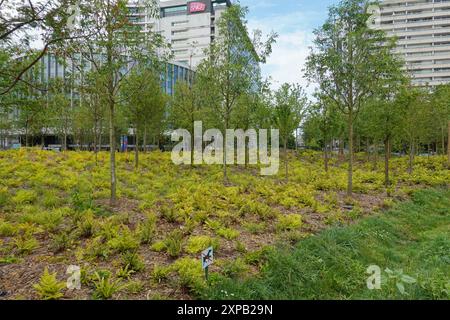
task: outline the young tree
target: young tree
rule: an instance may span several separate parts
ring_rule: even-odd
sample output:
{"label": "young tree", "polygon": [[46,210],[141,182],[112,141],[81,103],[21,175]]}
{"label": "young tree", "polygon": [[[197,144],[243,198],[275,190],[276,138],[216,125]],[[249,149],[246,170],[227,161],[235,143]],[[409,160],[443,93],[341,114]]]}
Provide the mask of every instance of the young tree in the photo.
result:
{"label": "young tree", "polygon": [[[189,131],[191,135],[191,146],[194,146],[194,122],[202,120],[202,112],[201,93],[198,86],[195,83],[192,85],[184,81],[178,81],[175,85],[174,91],[175,91],[174,95],[169,106],[169,115],[168,124],[174,129],[183,128]],[[191,167],[194,163],[194,148],[191,148]]]}
{"label": "young tree", "polygon": [[445,144],[446,138],[446,133],[450,119],[450,84],[445,84],[437,87],[434,91],[431,98],[431,109],[430,107],[431,116],[430,118],[431,122],[430,124],[431,128],[435,128],[435,134],[439,137],[441,148],[441,153],[443,156],[446,152]]}
{"label": "young tree", "polygon": [[285,83],[275,93],[275,105],[273,111],[274,126],[279,129],[284,151],[285,173],[285,178],[288,182],[288,157],[287,146],[289,137],[291,137],[294,131],[299,128],[305,109],[307,102],[306,97],[301,87],[297,85],[292,85]]}
{"label": "young tree", "polygon": [[416,147],[420,140],[420,137],[423,136],[426,129],[426,117],[427,109],[429,106],[428,92],[424,89],[405,86],[398,94],[396,98],[396,102],[401,109],[401,123],[400,127],[402,131],[402,136],[407,142],[409,146],[409,156],[408,173],[412,174],[413,170],[414,158],[417,151]]}
{"label": "young tree", "polygon": [[361,0],[344,0],[338,5],[330,8],[328,19],[323,26],[315,31],[314,48],[307,59],[306,68],[306,78],[317,83],[322,93],[332,100],[346,117],[348,133],[348,181],[347,192],[348,196],[352,196],[353,190],[353,168],[354,122],[365,100],[377,92],[384,86],[385,80],[390,78],[392,71],[401,66],[392,52],[395,45],[394,41],[388,41],[382,31],[372,29],[368,27],[367,23],[369,16],[366,12],[367,1]]}
{"label": "young tree", "polygon": [[[161,36],[150,31],[142,33],[142,27],[133,23],[129,19],[129,10],[127,6],[127,0],[87,0],[81,2],[81,20],[82,30],[91,30],[89,35],[83,34],[83,40],[72,43],[73,52],[81,53],[82,58],[90,62],[93,70],[100,78],[101,89],[100,93],[108,108],[109,124],[110,162],[111,192],[110,201],[111,205],[115,205],[116,199],[116,110],[120,102],[120,91],[123,83],[129,73],[140,66],[153,61],[157,48],[163,47],[163,42]],[[139,3],[146,8],[148,16],[156,17],[159,12],[159,8],[154,0],[143,0]]]}
{"label": "young tree", "polygon": [[331,155],[333,139],[334,137],[339,136],[339,131],[342,126],[342,121],[340,112],[332,100],[329,99],[325,96],[317,95],[318,102],[309,108],[309,121],[313,122],[312,125],[317,128],[316,137],[317,138],[322,140],[324,156],[324,170],[328,173],[329,165],[329,160]]}
{"label": "young tree", "polygon": [[52,124],[55,131],[59,136],[61,141],[62,150],[67,151],[67,139],[70,134],[73,133],[73,127],[72,125],[74,113],[73,112],[73,107],[71,104],[70,98],[68,95],[68,90],[66,85],[62,79],[56,79],[49,84],[48,101],[50,113],[47,119]]}
{"label": "young tree", "polygon": [[145,127],[152,123],[161,123],[164,112],[166,100],[162,92],[159,76],[160,72],[149,66],[137,70],[133,70],[125,81],[123,86],[122,93],[126,99],[124,105],[124,112],[126,117],[133,128],[135,141],[135,168],[137,169],[139,165],[139,142],[141,131]]}
{"label": "young tree", "polygon": [[[245,17],[247,13],[247,8],[234,4],[223,13],[218,23],[219,35],[207,50],[207,58],[198,66],[197,77],[200,86],[209,92],[210,96],[209,102],[212,109],[211,114],[215,115],[217,123],[222,127],[224,133],[230,127],[233,114],[238,100],[244,93],[249,92],[259,75],[259,63],[264,62],[266,58],[271,52],[273,44],[276,38],[276,34],[271,34],[264,42],[260,31],[255,31],[253,39],[249,38]],[[223,154],[223,164],[224,183],[228,182],[226,157],[226,149]]]}

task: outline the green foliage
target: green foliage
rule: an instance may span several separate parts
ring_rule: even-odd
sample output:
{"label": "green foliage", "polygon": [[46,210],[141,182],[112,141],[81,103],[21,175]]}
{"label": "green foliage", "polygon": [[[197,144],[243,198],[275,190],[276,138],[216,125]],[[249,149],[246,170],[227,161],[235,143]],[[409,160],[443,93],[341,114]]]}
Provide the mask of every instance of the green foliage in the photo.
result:
{"label": "green foliage", "polygon": [[95,223],[95,221],[92,215],[85,215],[77,224],[77,229],[81,237],[87,238],[91,237],[94,233]]}
{"label": "green foliage", "polygon": [[47,300],[55,300],[63,297],[63,293],[60,291],[67,285],[63,282],[59,282],[56,277],[57,273],[50,274],[46,267],[43,274],[40,279],[40,283],[33,285],[40,299]]}
{"label": "green foliage", "polygon": [[238,259],[231,261],[226,262],[222,268],[222,273],[226,276],[230,278],[239,278],[247,274],[249,270],[249,266],[247,265],[243,259],[239,258]]}
{"label": "green foliage", "polygon": [[32,204],[37,200],[38,196],[36,192],[32,190],[26,190],[22,189],[17,191],[15,195],[12,199],[12,202],[17,205],[28,204]]}
{"label": "green foliage", "polygon": [[217,239],[213,239],[207,236],[193,236],[188,239],[187,244],[185,249],[187,253],[194,254],[198,253],[212,246],[216,251],[218,247],[218,243]]}
{"label": "green foliage", "polygon": [[69,232],[65,231],[55,234],[52,237],[50,246],[53,252],[57,253],[63,251],[67,249],[72,245],[73,241],[73,239]]}
{"label": "green foliage", "polygon": [[117,234],[111,239],[107,242],[108,245],[112,250],[117,251],[121,253],[132,250],[136,250],[138,247],[140,243],[139,241],[134,234],[130,231],[128,227],[124,226],[122,226],[121,231],[120,229],[119,234]]}
{"label": "green foliage", "polygon": [[112,280],[110,273],[98,272],[98,271],[94,273],[94,277],[93,282],[94,286],[93,299],[99,300],[110,299],[115,293],[123,288],[120,279]]}
{"label": "green foliage", "polygon": [[164,241],[159,241],[155,243],[151,246],[151,248],[152,250],[158,252],[164,251],[166,247],[166,245]]}
{"label": "green foliage", "polygon": [[266,224],[264,223],[257,223],[251,222],[247,222],[243,224],[244,228],[249,232],[253,234],[263,234],[266,229]]}
{"label": "green foliage", "polygon": [[[448,284],[448,255],[450,244],[448,236],[450,193],[448,189],[419,191],[415,193],[413,201],[397,205],[388,213],[363,219],[356,224],[328,229],[313,237],[308,238],[300,242],[294,247],[281,247],[266,254],[266,262],[261,275],[244,280],[225,279],[206,291],[205,297],[212,299],[231,299],[224,296],[224,292],[233,292],[233,299],[295,299],[299,297],[306,299],[445,299],[449,299]],[[366,271],[369,265],[378,265],[382,270],[382,290],[368,290],[365,285],[368,275]],[[256,253],[247,254],[248,263],[255,261]]]}
{"label": "green foliage", "polygon": [[172,268],[158,265],[155,265],[151,273],[151,277],[155,282],[160,283],[168,279],[170,272],[171,274]]}
{"label": "green foliage", "polygon": [[128,266],[129,270],[136,272],[142,271],[145,267],[145,265],[142,259],[139,255],[138,253],[134,252],[126,252],[121,255],[122,260],[122,264],[126,267]]}
{"label": "green foliage", "polygon": [[162,206],[160,209],[161,215],[165,218],[167,222],[172,223],[176,222],[178,217],[176,212],[174,208],[169,206]]}
{"label": "green foliage", "polygon": [[135,281],[128,281],[123,287],[123,289],[132,294],[137,294],[143,291],[144,289],[144,284],[143,282],[138,280],[133,280]]}
{"label": "green foliage", "polygon": [[302,216],[297,214],[288,214],[290,215],[285,215],[279,216],[277,225],[276,226],[277,230],[281,231],[285,231],[294,230],[301,228],[302,224]]}
{"label": "green foliage", "polygon": [[179,230],[174,230],[176,231],[171,232],[164,241],[165,250],[169,255],[169,256],[173,258],[178,257],[181,253],[183,249],[183,241],[184,237],[183,233]]}
{"label": "green foliage", "polygon": [[21,220],[24,222],[29,222],[34,223],[43,227],[46,231],[50,232],[54,232],[59,226],[63,221],[64,215],[67,213],[62,209],[54,209],[50,211],[38,211],[34,209],[22,215]]}
{"label": "green foliage", "polygon": [[216,231],[217,235],[221,236],[228,240],[232,240],[237,238],[240,234],[239,232],[233,229],[229,228],[221,228]]}
{"label": "green foliage", "polygon": [[14,236],[17,232],[17,228],[12,224],[8,222],[0,220],[0,237],[7,237]]}
{"label": "green foliage", "polygon": [[199,294],[205,287],[204,273],[198,259],[183,258],[176,261],[173,266],[179,277],[180,285],[186,287],[190,289],[193,294]]}
{"label": "green foliage", "polygon": [[29,234],[24,234],[26,235],[20,235],[19,237],[15,238],[14,243],[18,254],[23,255],[27,255],[31,253],[34,249],[38,248],[39,244],[38,240],[36,240],[33,236]]}
{"label": "green foliage", "polygon": [[123,267],[119,268],[117,272],[116,271],[116,276],[121,279],[127,279],[131,278],[132,274],[136,272],[135,271],[131,269],[129,264],[128,264]]}
{"label": "green foliage", "polygon": [[149,214],[146,219],[143,223],[138,225],[137,227],[137,231],[140,237],[140,239],[141,243],[146,244],[150,244],[155,236],[157,218],[154,214]]}

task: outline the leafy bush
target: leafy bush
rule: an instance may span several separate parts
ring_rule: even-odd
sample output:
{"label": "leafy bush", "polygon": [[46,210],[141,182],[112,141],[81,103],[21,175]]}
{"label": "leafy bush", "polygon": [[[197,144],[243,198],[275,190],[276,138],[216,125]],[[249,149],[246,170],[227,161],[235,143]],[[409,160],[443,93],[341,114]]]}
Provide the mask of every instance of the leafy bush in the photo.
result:
{"label": "leafy bush", "polygon": [[126,252],[121,255],[122,260],[122,265],[124,266],[128,266],[129,269],[135,272],[137,272],[142,271],[145,267],[145,265],[141,257],[135,252]]}
{"label": "leafy bush", "polygon": [[155,282],[160,283],[166,280],[171,272],[173,270],[169,267],[167,267],[156,265],[155,265],[151,273],[151,277]]}
{"label": "leafy bush", "polygon": [[225,239],[232,240],[237,238],[240,234],[239,232],[233,229],[229,228],[221,228],[216,231],[217,235],[224,237]]}
{"label": "leafy bush", "polygon": [[8,189],[5,187],[0,187],[0,207],[5,207],[9,202],[10,194],[9,196]]}
{"label": "leafy bush", "polygon": [[245,275],[249,270],[249,266],[247,265],[243,259],[239,258],[238,259],[230,261],[228,261],[223,265],[222,269],[222,273],[226,276],[232,278],[238,278]]}
{"label": "leafy bush", "polygon": [[61,298],[64,294],[60,291],[67,285],[63,282],[59,282],[56,277],[57,273],[50,274],[48,271],[47,267],[46,267],[43,274],[40,279],[39,283],[33,286],[37,292],[40,299],[47,300],[55,300]]}
{"label": "leafy bush", "polygon": [[164,240],[165,249],[169,256],[173,257],[173,258],[177,257],[181,254],[183,247],[183,234],[180,230],[176,230],[172,232],[171,232],[168,237]]}
{"label": "leafy bush", "polygon": [[205,286],[204,273],[202,269],[201,265],[197,259],[185,258],[175,261],[173,268],[177,273],[179,277],[180,285],[189,289],[192,293],[197,294],[201,293]]}
{"label": "leafy bush", "polygon": [[44,211],[36,212],[33,210],[32,212],[26,213],[20,219],[25,222],[29,222],[34,223],[43,227],[46,231],[50,232],[54,232],[63,221],[64,211],[61,209],[55,209],[51,211]]}
{"label": "leafy bush", "polygon": [[218,243],[217,239],[213,239],[208,236],[193,236],[188,239],[187,244],[185,249],[187,253],[195,254],[200,252],[206,249],[211,246],[215,248],[215,251],[218,247]]}
{"label": "leafy bush", "polygon": [[80,236],[85,238],[89,238],[90,237],[94,234],[95,222],[95,221],[92,215],[87,215],[77,223],[77,230]]}
{"label": "leafy bush", "polygon": [[7,237],[14,236],[17,232],[17,228],[12,224],[8,222],[0,220],[0,237]]}
{"label": "leafy bush", "polygon": [[17,205],[26,204],[32,204],[36,201],[38,196],[36,192],[32,190],[25,190],[21,189],[23,190],[18,190],[15,195],[12,199],[12,202]]}
{"label": "leafy bush", "polygon": [[139,235],[141,243],[145,244],[149,244],[152,242],[155,235],[157,218],[154,214],[150,214],[145,221],[137,226],[137,231]]}
{"label": "leafy bush", "polygon": [[44,206],[44,207],[49,209],[58,207],[60,205],[64,202],[63,201],[56,191],[52,190],[45,190],[41,198],[42,203]]}
{"label": "leafy bush", "polygon": [[279,217],[278,220],[276,227],[278,231],[285,231],[299,229],[302,225],[302,216],[297,214],[290,214],[288,215],[284,215]]}
{"label": "leafy bush", "polygon": [[129,279],[135,271],[130,269],[130,265],[128,264],[123,267],[119,268],[119,269],[116,274],[117,277],[121,279]]}
{"label": "leafy bush", "polygon": [[26,255],[29,254],[35,249],[39,246],[39,242],[31,235],[27,234],[26,235],[22,235],[15,239],[14,242],[18,254],[22,255]]}
{"label": "leafy bush", "polygon": [[174,208],[172,207],[166,206],[162,206],[160,209],[161,215],[165,218],[167,222],[172,223],[173,223],[177,221],[177,215]]}
{"label": "leafy bush", "polygon": [[60,252],[68,248],[72,245],[73,241],[73,240],[71,236],[68,232],[64,231],[58,234],[52,235],[51,246],[52,251],[56,253]]}
{"label": "leafy bush", "polygon": [[165,250],[166,248],[165,242],[163,241],[159,241],[155,243],[151,246],[151,249],[156,252],[160,252]]}
{"label": "leafy bush", "polygon": [[133,250],[137,249],[139,245],[139,241],[135,236],[129,229],[128,227],[124,226],[123,225],[119,234],[118,234],[107,242],[107,244],[112,250],[117,251],[121,253],[131,250]]}
{"label": "leafy bush", "polygon": [[115,280],[111,280],[111,275],[108,273],[95,272],[93,281],[94,287],[93,298],[98,300],[109,299],[118,291],[123,288],[119,279]]}
{"label": "leafy bush", "polygon": [[264,223],[258,223],[248,222],[243,224],[244,228],[249,232],[253,234],[263,234],[266,229],[266,224]]}

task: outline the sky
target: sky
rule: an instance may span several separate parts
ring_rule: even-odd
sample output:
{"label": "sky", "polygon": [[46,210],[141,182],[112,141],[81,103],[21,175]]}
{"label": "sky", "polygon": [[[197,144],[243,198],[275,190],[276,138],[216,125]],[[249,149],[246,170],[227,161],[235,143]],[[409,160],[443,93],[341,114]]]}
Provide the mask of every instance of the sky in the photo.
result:
{"label": "sky", "polygon": [[[298,83],[302,85],[308,93],[312,92],[313,88],[307,88],[307,82],[303,77],[302,69],[313,39],[313,30],[319,27],[324,23],[328,13],[328,7],[339,2],[338,0],[239,0],[242,5],[248,7],[249,11],[247,18],[248,22],[249,32],[255,29],[260,29],[265,34],[275,31],[278,35],[277,41],[273,48],[273,53],[268,59],[266,64],[262,66],[263,76],[272,78],[272,86],[275,90],[284,83]],[[238,0],[232,0],[233,3]]]}
{"label": "sky", "polygon": [[321,26],[327,17],[328,11],[328,7],[338,2],[338,0],[240,0],[241,5],[248,7],[249,13],[247,18],[248,22],[249,30],[260,29],[266,34],[273,30],[279,35],[276,43],[273,48],[273,52],[266,64],[262,66],[263,74],[267,77],[272,77],[272,85],[275,89],[285,82],[290,83],[299,83],[309,92],[312,88],[306,88],[307,82],[303,77],[302,70],[313,39],[313,30]]}

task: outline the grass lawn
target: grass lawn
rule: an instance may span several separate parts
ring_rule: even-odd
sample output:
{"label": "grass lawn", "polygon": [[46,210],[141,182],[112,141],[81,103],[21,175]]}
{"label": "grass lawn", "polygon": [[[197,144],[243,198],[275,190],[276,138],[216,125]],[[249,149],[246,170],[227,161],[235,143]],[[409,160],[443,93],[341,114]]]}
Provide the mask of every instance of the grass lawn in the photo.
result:
{"label": "grass lawn", "polygon": [[[353,225],[342,227],[335,227],[300,242],[293,248],[282,248],[269,252],[266,256],[266,263],[260,276],[243,281],[230,279],[224,279],[215,284],[205,295],[208,298],[227,299],[450,299],[450,191],[445,189],[419,191],[414,194],[412,201],[402,203],[386,213],[373,217],[365,218]],[[370,275],[365,273],[369,265],[377,265],[382,269],[380,290],[368,290],[366,280]]]}

